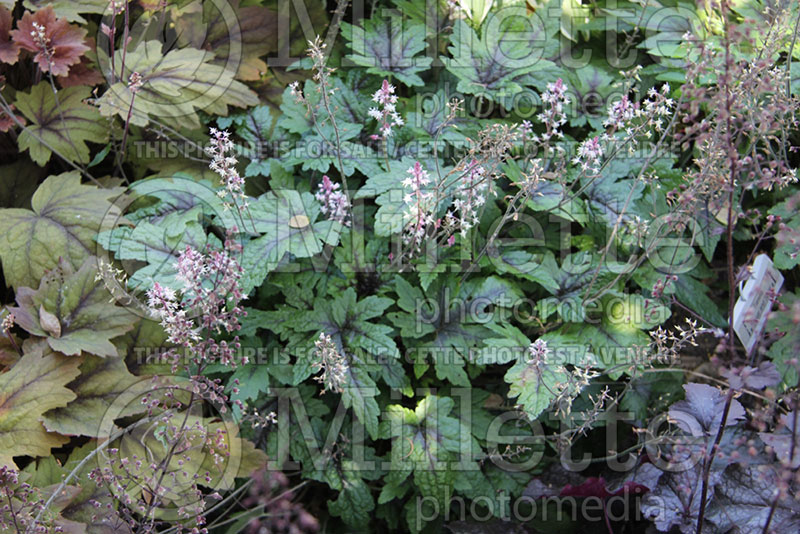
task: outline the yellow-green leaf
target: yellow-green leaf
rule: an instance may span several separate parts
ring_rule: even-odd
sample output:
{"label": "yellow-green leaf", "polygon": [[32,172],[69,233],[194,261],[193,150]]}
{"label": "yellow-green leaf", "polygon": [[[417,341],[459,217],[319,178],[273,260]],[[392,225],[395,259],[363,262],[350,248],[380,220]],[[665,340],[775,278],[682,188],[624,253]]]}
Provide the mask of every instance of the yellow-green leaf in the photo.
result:
{"label": "yellow-green leaf", "polygon": [[91,185],[82,185],[78,171],[49,177],[42,183],[34,194],[31,202],[33,210],[21,209],[0,209],[0,257],[6,282],[16,288],[23,286],[37,287],[45,271],[56,267],[61,256],[78,268],[96,249],[95,238],[106,220],[109,226],[117,222],[120,215],[119,209],[108,200],[121,195],[122,188],[100,189]]}
{"label": "yellow-green leaf", "polygon": [[[77,398],[65,407],[52,410],[45,414],[43,419],[46,429],[68,435],[79,435],[95,437],[101,437],[101,421],[116,397],[141,380],[129,372],[122,357],[104,358],[86,355],[80,367],[81,375],[67,386],[77,394]],[[147,408],[140,403],[136,404],[131,403],[118,413],[119,417],[140,413]]]}
{"label": "yellow-green leaf", "polygon": [[49,455],[51,447],[57,447],[67,442],[67,438],[47,431],[41,421],[43,413],[54,408],[63,407],[77,396],[65,386],[79,375],[80,358],[71,358],[51,351],[42,344],[36,345],[26,345],[28,352],[7,372],[0,376],[0,459],[15,456],[38,456]]}
{"label": "yellow-green leaf", "polygon": [[[113,84],[100,99],[100,113],[106,116],[118,115],[125,121],[130,113],[130,123],[145,127],[152,118],[177,126],[200,127],[197,111],[203,111],[211,115],[228,115],[228,105],[243,107],[258,105],[257,95],[243,84],[233,79],[236,72],[213,64],[214,57],[213,53],[191,48],[186,48],[163,51],[161,41],[143,41],[128,51],[124,62],[122,60],[122,51],[118,51],[115,64],[119,70],[124,64],[125,72],[118,72],[117,77],[123,81]],[[134,71],[142,77],[142,84],[134,94],[128,82]],[[101,64],[108,64],[108,58],[100,58]]]}
{"label": "yellow-green leaf", "polygon": [[30,94],[18,93],[14,105],[30,122],[19,135],[18,142],[20,151],[28,150],[33,161],[42,166],[48,162],[53,151],[70,161],[86,164],[90,162],[90,152],[86,142],[105,143],[108,139],[109,128],[97,109],[83,102],[90,94],[91,88],[87,86],[78,86],[62,88],[56,97],[49,82],[41,82],[32,88]]}

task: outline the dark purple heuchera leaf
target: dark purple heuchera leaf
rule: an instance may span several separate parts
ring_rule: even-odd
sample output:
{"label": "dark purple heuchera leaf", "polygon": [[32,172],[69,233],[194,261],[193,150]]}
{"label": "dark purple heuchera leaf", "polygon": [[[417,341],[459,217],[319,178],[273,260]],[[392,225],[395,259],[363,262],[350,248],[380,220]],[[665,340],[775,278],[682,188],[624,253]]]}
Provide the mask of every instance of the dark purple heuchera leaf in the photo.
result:
{"label": "dark purple heuchera leaf", "polygon": [[[641,508],[643,515],[652,520],[659,531],[666,532],[676,526],[685,534],[695,533],[698,516],[702,481],[702,466],[698,463],[691,469],[675,472],[664,472],[660,479],[657,487],[643,497]],[[722,473],[718,471],[711,471],[709,478],[709,490],[708,495],[711,499],[714,494],[714,487],[721,481]],[[708,530],[704,527],[703,532],[716,532],[716,530]]]}
{"label": "dark purple heuchera leaf", "polygon": [[[725,395],[717,388],[704,384],[690,383],[683,386],[686,394],[685,400],[674,403],[669,410],[669,417],[683,430],[690,433],[694,436],[710,435],[715,434],[720,423],[725,402]],[[725,426],[732,426],[745,417],[745,410],[737,400],[732,400]]]}
{"label": "dark purple heuchera leaf", "polygon": [[[732,530],[740,534],[762,534],[768,517],[772,514],[769,529],[770,533],[800,533],[800,503],[792,495],[792,487],[788,496],[779,496],[779,487],[784,486],[779,468],[773,465],[752,466],[746,468],[736,465],[727,468],[715,490],[715,497],[707,512],[708,521],[717,527],[719,532],[728,532]],[[777,503],[771,513],[776,497],[778,497]]]}
{"label": "dark purple heuchera leaf", "polygon": [[[795,410],[788,414],[782,415],[780,419],[782,428],[773,433],[758,433],[762,440],[773,449],[779,460],[787,464],[793,469],[800,467],[800,429],[795,426],[795,422],[800,422],[800,415]],[[794,441],[794,450],[791,449]]]}
{"label": "dark purple heuchera leaf", "polygon": [[722,370],[721,375],[728,379],[730,386],[735,389],[741,389],[746,388],[755,390],[759,390],[776,385],[780,382],[781,376],[773,362],[765,361],[760,364],[757,368],[747,366],[740,369],[726,369]]}

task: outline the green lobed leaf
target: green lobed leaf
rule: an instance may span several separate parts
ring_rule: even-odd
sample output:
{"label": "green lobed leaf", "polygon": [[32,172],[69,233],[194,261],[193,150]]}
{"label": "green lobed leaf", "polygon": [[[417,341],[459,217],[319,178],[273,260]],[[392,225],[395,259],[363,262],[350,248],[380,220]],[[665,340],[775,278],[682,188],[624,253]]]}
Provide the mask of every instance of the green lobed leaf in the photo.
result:
{"label": "green lobed leaf", "polygon": [[49,177],[42,183],[34,194],[31,202],[33,210],[19,209],[0,209],[0,251],[6,283],[16,287],[24,286],[36,287],[46,271],[57,266],[60,258],[64,258],[74,267],[80,267],[86,258],[95,253],[97,247],[94,240],[101,228],[117,223],[120,217],[119,209],[109,201],[123,192],[120,188],[101,189],[95,186],[81,184],[79,172],[71,172]]}
{"label": "green lobed leaf", "polygon": [[45,165],[49,160],[53,151],[70,161],[87,165],[91,158],[87,142],[104,143],[108,140],[109,125],[104,121],[96,108],[83,102],[90,96],[91,88],[86,86],[63,87],[56,96],[48,82],[41,82],[33,87],[29,93],[18,93],[14,105],[30,122],[19,135],[18,142],[20,151],[28,150],[32,160],[41,166]]}
{"label": "green lobed leaf", "polygon": [[65,406],[77,396],[65,386],[79,375],[80,358],[70,358],[51,351],[40,343],[30,348],[26,343],[27,353],[7,372],[0,375],[0,463],[10,464],[12,456],[44,456],[49,454],[51,448],[63,445],[68,439],[46,430],[41,421],[42,415],[48,410]]}
{"label": "green lobed leaf", "polygon": [[104,357],[117,355],[117,349],[109,340],[125,333],[132,328],[135,317],[130,311],[115,304],[102,279],[97,277],[98,258],[88,257],[77,271],[65,260],[61,260],[58,266],[43,277],[38,290],[24,287],[18,289],[16,298],[19,306],[13,309],[17,324],[33,335],[44,337],[51,348],[67,355],[79,355],[82,351]]}
{"label": "green lobed leaf", "polygon": [[[122,61],[123,50],[117,50],[115,61],[117,79],[124,80],[113,84],[99,100],[100,113],[105,116],[117,115],[123,120],[127,120],[130,114],[130,123],[144,127],[153,119],[173,125],[197,128],[201,126],[197,112],[201,111],[214,115],[227,115],[229,106],[244,107],[258,105],[258,99],[252,91],[240,82],[234,80],[235,73],[213,63],[213,53],[189,47],[164,51],[160,41],[153,40],[141,42],[127,50],[125,61]],[[142,84],[135,94],[131,90],[128,81],[134,71],[142,77]],[[109,58],[102,58],[101,63],[110,63]],[[118,72],[124,67],[126,72]]]}

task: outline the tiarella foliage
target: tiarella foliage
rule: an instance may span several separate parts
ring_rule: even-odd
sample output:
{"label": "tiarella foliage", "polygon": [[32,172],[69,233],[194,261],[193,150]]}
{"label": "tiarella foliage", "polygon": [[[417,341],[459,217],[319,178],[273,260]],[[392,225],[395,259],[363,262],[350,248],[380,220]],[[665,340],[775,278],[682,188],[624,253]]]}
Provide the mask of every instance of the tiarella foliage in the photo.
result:
{"label": "tiarella foliage", "polygon": [[[410,0],[299,5],[272,0],[0,1],[0,258],[5,286],[0,320],[0,530],[12,532],[136,533],[169,532],[519,532],[560,529],[585,530],[589,520],[555,525],[551,507],[601,503],[597,524],[611,532],[795,532],[798,528],[800,296],[797,288],[800,241],[796,163],[800,9],[790,1],[694,2]],[[750,352],[738,343],[731,314],[740,295],[765,318]],[[763,252],[783,279],[783,288],[752,297],[753,259]],[[614,519],[620,502],[641,514]]]}

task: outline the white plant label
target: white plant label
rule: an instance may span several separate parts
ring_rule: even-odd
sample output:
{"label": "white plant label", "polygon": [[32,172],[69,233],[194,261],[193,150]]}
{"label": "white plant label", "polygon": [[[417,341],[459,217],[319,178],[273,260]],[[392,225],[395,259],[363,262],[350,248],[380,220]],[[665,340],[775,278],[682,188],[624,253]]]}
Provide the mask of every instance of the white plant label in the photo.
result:
{"label": "white plant label", "polygon": [[771,297],[777,294],[783,284],[784,278],[780,272],[775,268],[770,258],[765,254],[760,254],[755,260],[751,270],[751,275],[744,287],[734,309],[734,330],[745,348],[748,355],[752,351],[765,325],[772,303]]}

